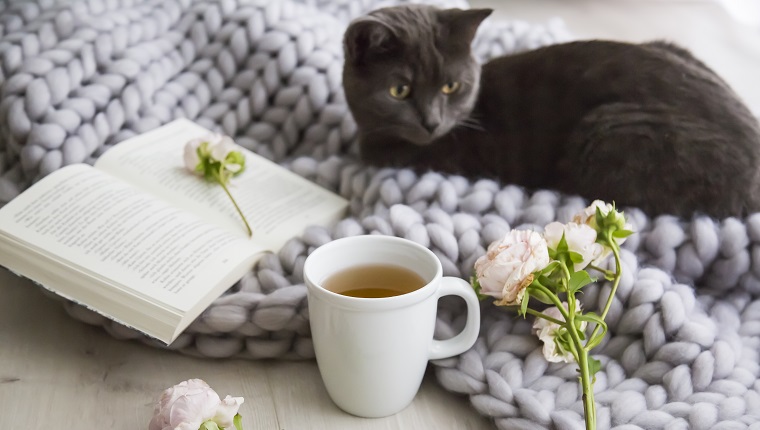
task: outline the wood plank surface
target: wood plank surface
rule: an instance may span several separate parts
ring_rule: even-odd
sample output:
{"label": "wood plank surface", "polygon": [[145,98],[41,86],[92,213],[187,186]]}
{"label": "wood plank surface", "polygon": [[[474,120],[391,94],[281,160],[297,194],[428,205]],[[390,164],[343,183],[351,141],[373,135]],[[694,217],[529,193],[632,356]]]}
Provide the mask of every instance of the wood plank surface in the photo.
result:
{"label": "wood plank surface", "polygon": [[68,316],[60,303],[46,296],[38,286],[0,269],[0,428],[48,429],[85,428],[130,430],[146,429],[152,414],[154,402],[164,389],[186,379],[199,378],[206,380],[220,395],[244,396],[245,401],[240,410],[247,430],[282,430],[319,429],[385,430],[406,428],[467,429],[493,429],[493,425],[470,406],[467,398],[446,391],[437,384],[432,374],[427,374],[421,389],[412,405],[394,416],[378,419],[363,419],[344,413],[333,404],[326,393],[314,361],[298,362],[201,359],[113,338],[100,328],[87,325]]}

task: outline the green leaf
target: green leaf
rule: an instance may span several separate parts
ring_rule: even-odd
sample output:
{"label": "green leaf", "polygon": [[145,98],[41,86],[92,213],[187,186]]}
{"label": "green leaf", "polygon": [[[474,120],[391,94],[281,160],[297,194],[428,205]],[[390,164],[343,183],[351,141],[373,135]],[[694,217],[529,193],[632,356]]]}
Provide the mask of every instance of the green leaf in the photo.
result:
{"label": "green leaf", "polygon": [[590,323],[596,324],[603,329],[599,332],[587,342],[585,348],[589,351],[599,345],[608,331],[608,327],[605,321],[597,314],[592,312],[588,312],[588,313],[580,315],[576,315],[576,319],[580,321],[584,321]]}
{"label": "green leaf", "polygon": [[580,271],[572,273],[569,280],[568,287],[569,293],[573,293],[579,290],[587,285],[596,281],[596,279],[591,277],[586,270],[581,270]]}
{"label": "green leaf", "polygon": [[542,275],[538,277],[537,282],[539,283],[551,291],[555,293],[561,290],[561,286],[557,282],[556,278],[558,278],[561,273],[557,272],[550,277]]}
{"label": "green leaf", "polygon": [[530,284],[526,290],[526,297],[529,293],[530,296],[545,304],[553,304],[553,302],[549,295],[548,295],[533,284]]}
{"label": "green leaf", "polygon": [[598,206],[596,206],[595,221],[595,227],[597,231],[601,233],[602,229],[604,225],[604,220],[605,218],[601,211],[601,208]]}
{"label": "green leaf", "polygon": [[530,299],[530,293],[527,288],[522,299],[520,306],[519,314],[523,316],[525,316],[527,313],[528,304]]}
{"label": "green leaf", "polygon": [[559,266],[560,264],[559,262],[555,260],[556,261],[552,261],[538,273],[538,276],[548,276],[552,274]]}
{"label": "green leaf", "polygon": [[233,423],[236,429],[237,430],[243,430],[242,423],[242,416],[238,413],[234,416],[233,421]]}
{"label": "green leaf", "polygon": [[563,355],[568,352],[572,352],[572,345],[571,347],[572,340],[570,336],[569,331],[564,327],[560,327],[562,328],[558,329],[554,338],[555,344],[557,346],[558,354]]}
{"label": "green leaf", "polygon": [[227,156],[224,161],[224,165],[235,164],[240,165],[240,169],[232,173],[232,177],[237,176],[245,171],[246,166],[245,165],[246,160],[244,155],[239,151],[231,151]]}
{"label": "green leaf", "polygon": [[[568,251],[568,254],[571,262],[574,264],[583,262],[583,256],[579,253],[572,251]],[[572,267],[569,268],[572,270]]]}
{"label": "green leaf", "polygon": [[569,249],[565,236],[564,231],[563,234],[557,246],[557,250],[556,250],[558,254],[562,254],[566,253],[570,250]]}
{"label": "green leaf", "polygon": [[625,238],[633,234],[634,234],[634,232],[630,230],[615,230],[611,235],[615,238]]}
{"label": "green leaf", "polygon": [[202,423],[199,429],[200,430],[221,430],[217,423],[211,420],[205,421],[207,422]]}
{"label": "green leaf", "polygon": [[593,357],[589,355],[587,359],[590,374],[593,376],[594,381],[594,383],[596,379],[595,376],[601,369],[601,362]]}

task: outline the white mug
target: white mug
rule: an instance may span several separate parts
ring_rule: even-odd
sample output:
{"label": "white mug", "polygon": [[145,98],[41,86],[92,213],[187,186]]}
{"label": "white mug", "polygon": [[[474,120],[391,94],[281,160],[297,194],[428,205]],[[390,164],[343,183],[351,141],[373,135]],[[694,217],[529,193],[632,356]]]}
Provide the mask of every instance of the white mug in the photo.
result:
{"label": "white mug", "polygon": [[[480,325],[479,300],[470,285],[462,279],[442,276],[441,262],[429,249],[409,240],[388,236],[366,235],[339,239],[323,245],[312,252],[305,261],[304,276],[307,285],[310,323],[317,363],[328,393],[336,405],[348,413],[364,417],[382,417],[397,413],[411,403],[421,384],[428,360],[451,357],[469,349],[476,340]],[[382,298],[360,298],[342,295],[325,289],[322,283],[332,275],[352,267],[375,264],[392,265],[409,269],[421,276],[427,282],[423,287],[405,294]],[[467,320],[463,331],[449,340],[433,340],[438,299],[446,295],[462,296],[467,305]]]}

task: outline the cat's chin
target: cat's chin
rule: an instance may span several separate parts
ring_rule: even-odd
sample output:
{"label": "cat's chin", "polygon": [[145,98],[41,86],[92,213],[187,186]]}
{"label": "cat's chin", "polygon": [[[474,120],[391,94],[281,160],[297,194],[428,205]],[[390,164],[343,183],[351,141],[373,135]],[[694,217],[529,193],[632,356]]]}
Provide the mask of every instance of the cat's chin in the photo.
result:
{"label": "cat's chin", "polygon": [[427,136],[427,137],[420,139],[408,139],[406,140],[416,146],[426,146],[431,145],[434,141],[436,139],[431,136]]}
{"label": "cat's chin", "polygon": [[407,141],[417,146],[427,146],[433,144],[437,140],[442,137],[451,130],[437,130],[432,133],[425,131],[418,131],[404,136]]}
{"label": "cat's chin", "polygon": [[427,146],[433,143],[436,138],[437,137],[433,134],[426,132],[419,131],[415,129],[411,129],[399,133],[398,136],[405,141],[416,146]]}

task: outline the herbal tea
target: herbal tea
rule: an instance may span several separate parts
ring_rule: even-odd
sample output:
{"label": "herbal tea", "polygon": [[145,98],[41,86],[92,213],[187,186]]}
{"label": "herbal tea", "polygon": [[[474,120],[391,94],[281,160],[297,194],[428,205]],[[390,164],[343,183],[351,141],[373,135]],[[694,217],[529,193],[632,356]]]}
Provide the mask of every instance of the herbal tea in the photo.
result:
{"label": "herbal tea", "polygon": [[363,265],[350,268],[334,274],[327,278],[323,284],[324,288],[333,292],[347,296],[363,298],[385,298],[405,294],[416,290],[424,286],[426,282],[421,276],[411,270],[397,266],[382,264]]}

